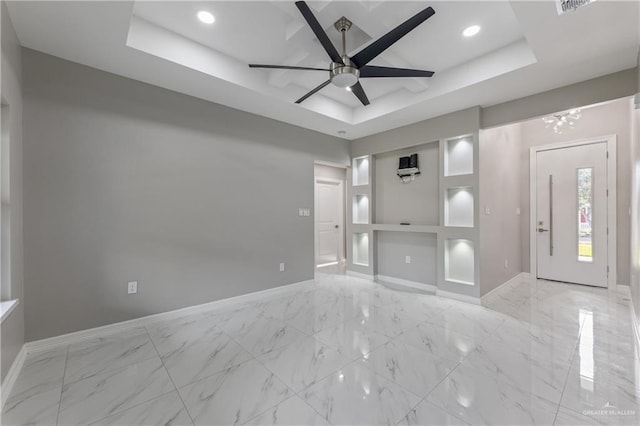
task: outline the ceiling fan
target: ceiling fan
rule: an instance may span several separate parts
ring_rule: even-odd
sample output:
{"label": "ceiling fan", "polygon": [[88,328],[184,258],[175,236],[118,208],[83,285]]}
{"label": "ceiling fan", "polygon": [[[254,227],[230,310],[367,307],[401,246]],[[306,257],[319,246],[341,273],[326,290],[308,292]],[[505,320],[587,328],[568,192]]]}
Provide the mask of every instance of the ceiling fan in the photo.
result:
{"label": "ceiling fan", "polygon": [[329,79],[294,102],[299,104],[331,83],[338,87],[350,89],[359,100],[366,106],[370,103],[359,80],[361,78],[386,77],[432,77],[435,72],[419,70],[366,65],[372,60],[419,25],[435,14],[435,10],[429,6],[392,30],[351,57],[346,54],[346,33],[353,23],[343,16],[333,25],[342,34],[342,55],[340,55],[309,7],[304,1],[297,1],[295,4],[327,53],[332,61],[327,69],[280,65],[249,64],[249,68],[256,68],[323,71],[329,71]]}

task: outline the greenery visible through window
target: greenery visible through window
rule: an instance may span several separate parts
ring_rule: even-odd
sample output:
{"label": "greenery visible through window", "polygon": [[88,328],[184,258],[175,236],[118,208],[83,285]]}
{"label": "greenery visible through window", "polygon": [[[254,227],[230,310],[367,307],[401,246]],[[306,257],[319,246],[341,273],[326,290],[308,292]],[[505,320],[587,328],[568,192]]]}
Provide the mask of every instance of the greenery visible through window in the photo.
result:
{"label": "greenery visible through window", "polygon": [[592,233],[593,213],[592,207],[593,197],[593,168],[580,168],[577,173],[578,199],[578,260],[584,262],[593,262],[593,237]]}

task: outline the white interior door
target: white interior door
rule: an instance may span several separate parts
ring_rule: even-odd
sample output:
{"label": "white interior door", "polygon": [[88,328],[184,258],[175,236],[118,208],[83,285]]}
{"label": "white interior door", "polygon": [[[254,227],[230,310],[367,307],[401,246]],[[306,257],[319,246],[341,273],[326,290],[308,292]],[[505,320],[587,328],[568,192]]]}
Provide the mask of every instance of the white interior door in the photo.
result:
{"label": "white interior door", "polygon": [[343,246],[343,207],[343,187],[342,182],[321,179],[317,179],[315,186],[315,217],[316,265],[322,265],[334,263],[342,260]]}
{"label": "white interior door", "polygon": [[603,287],[607,286],[608,260],[607,234],[608,212],[607,192],[608,184],[607,159],[607,142],[603,142],[541,151],[537,151],[536,164],[536,232],[537,278]]}

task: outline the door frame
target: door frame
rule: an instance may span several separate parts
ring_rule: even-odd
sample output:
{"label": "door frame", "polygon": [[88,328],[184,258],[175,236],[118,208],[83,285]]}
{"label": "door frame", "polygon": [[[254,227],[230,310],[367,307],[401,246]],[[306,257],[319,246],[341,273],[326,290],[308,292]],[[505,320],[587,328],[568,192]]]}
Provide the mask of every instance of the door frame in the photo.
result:
{"label": "door frame", "polygon": [[607,225],[608,229],[607,242],[607,262],[608,266],[607,289],[615,289],[617,284],[617,213],[616,209],[617,201],[617,153],[616,148],[617,136],[613,134],[594,138],[590,138],[530,147],[530,171],[529,175],[530,183],[529,191],[530,195],[529,201],[530,205],[529,217],[530,259],[530,272],[532,277],[537,277],[537,234],[536,230],[537,220],[537,152],[552,150],[606,142],[607,150],[607,179],[608,183],[607,212]]}
{"label": "door frame", "polygon": [[346,224],[345,215],[346,208],[345,181],[336,179],[319,177],[314,176],[314,245],[314,269],[318,266],[317,262],[318,258],[318,250],[319,252],[317,233],[317,192],[316,188],[318,183],[324,183],[337,184],[339,190],[341,203],[340,206],[339,216],[341,220],[340,227],[341,228],[338,248],[337,259],[338,264],[346,260],[345,253],[346,249],[345,244],[346,232],[345,228]]}

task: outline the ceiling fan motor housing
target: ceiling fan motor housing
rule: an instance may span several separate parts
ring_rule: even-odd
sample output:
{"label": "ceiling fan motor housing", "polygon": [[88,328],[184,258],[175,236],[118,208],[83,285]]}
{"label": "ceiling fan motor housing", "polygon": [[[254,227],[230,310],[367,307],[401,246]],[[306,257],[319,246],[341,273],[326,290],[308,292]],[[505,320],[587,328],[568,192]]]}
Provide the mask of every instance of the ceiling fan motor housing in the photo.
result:
{"label": "ceiling fan motor housing", "polygon": [[[305,1],[299,0],[295,4],[312,31],[330,58],[331,62],[328,70],[330,74],[328,79],[294,102],[299,104],[325,87],[331,84],[341,88],[348,88],[360,101],[365,106],[371,104],[362,86],[359,82],[359,78],[388,77],[431,77],[434,73],[429,71],[373,66],[367,64],[435,13],[432,7],[428,7],[421,11],[361,50],[351,58],[347,55],[346,42],[346,34],[352,26],[352,22],[344,16],[334,23],[334,27],[341,33],[342,45],[342,54],[340,54]],[[327,68],[316,68],[280,65],[248,64],[252,68],[327,71]]]}
{"label": "ceiling fan motor housing", "polygon": [[359,78],[359,71],[352,63],[346,55],[342,59],[345,64],[334,62],[332,62],[330,68],[330,80],[335,86],[343,88],[349,87],[357,83]]}

